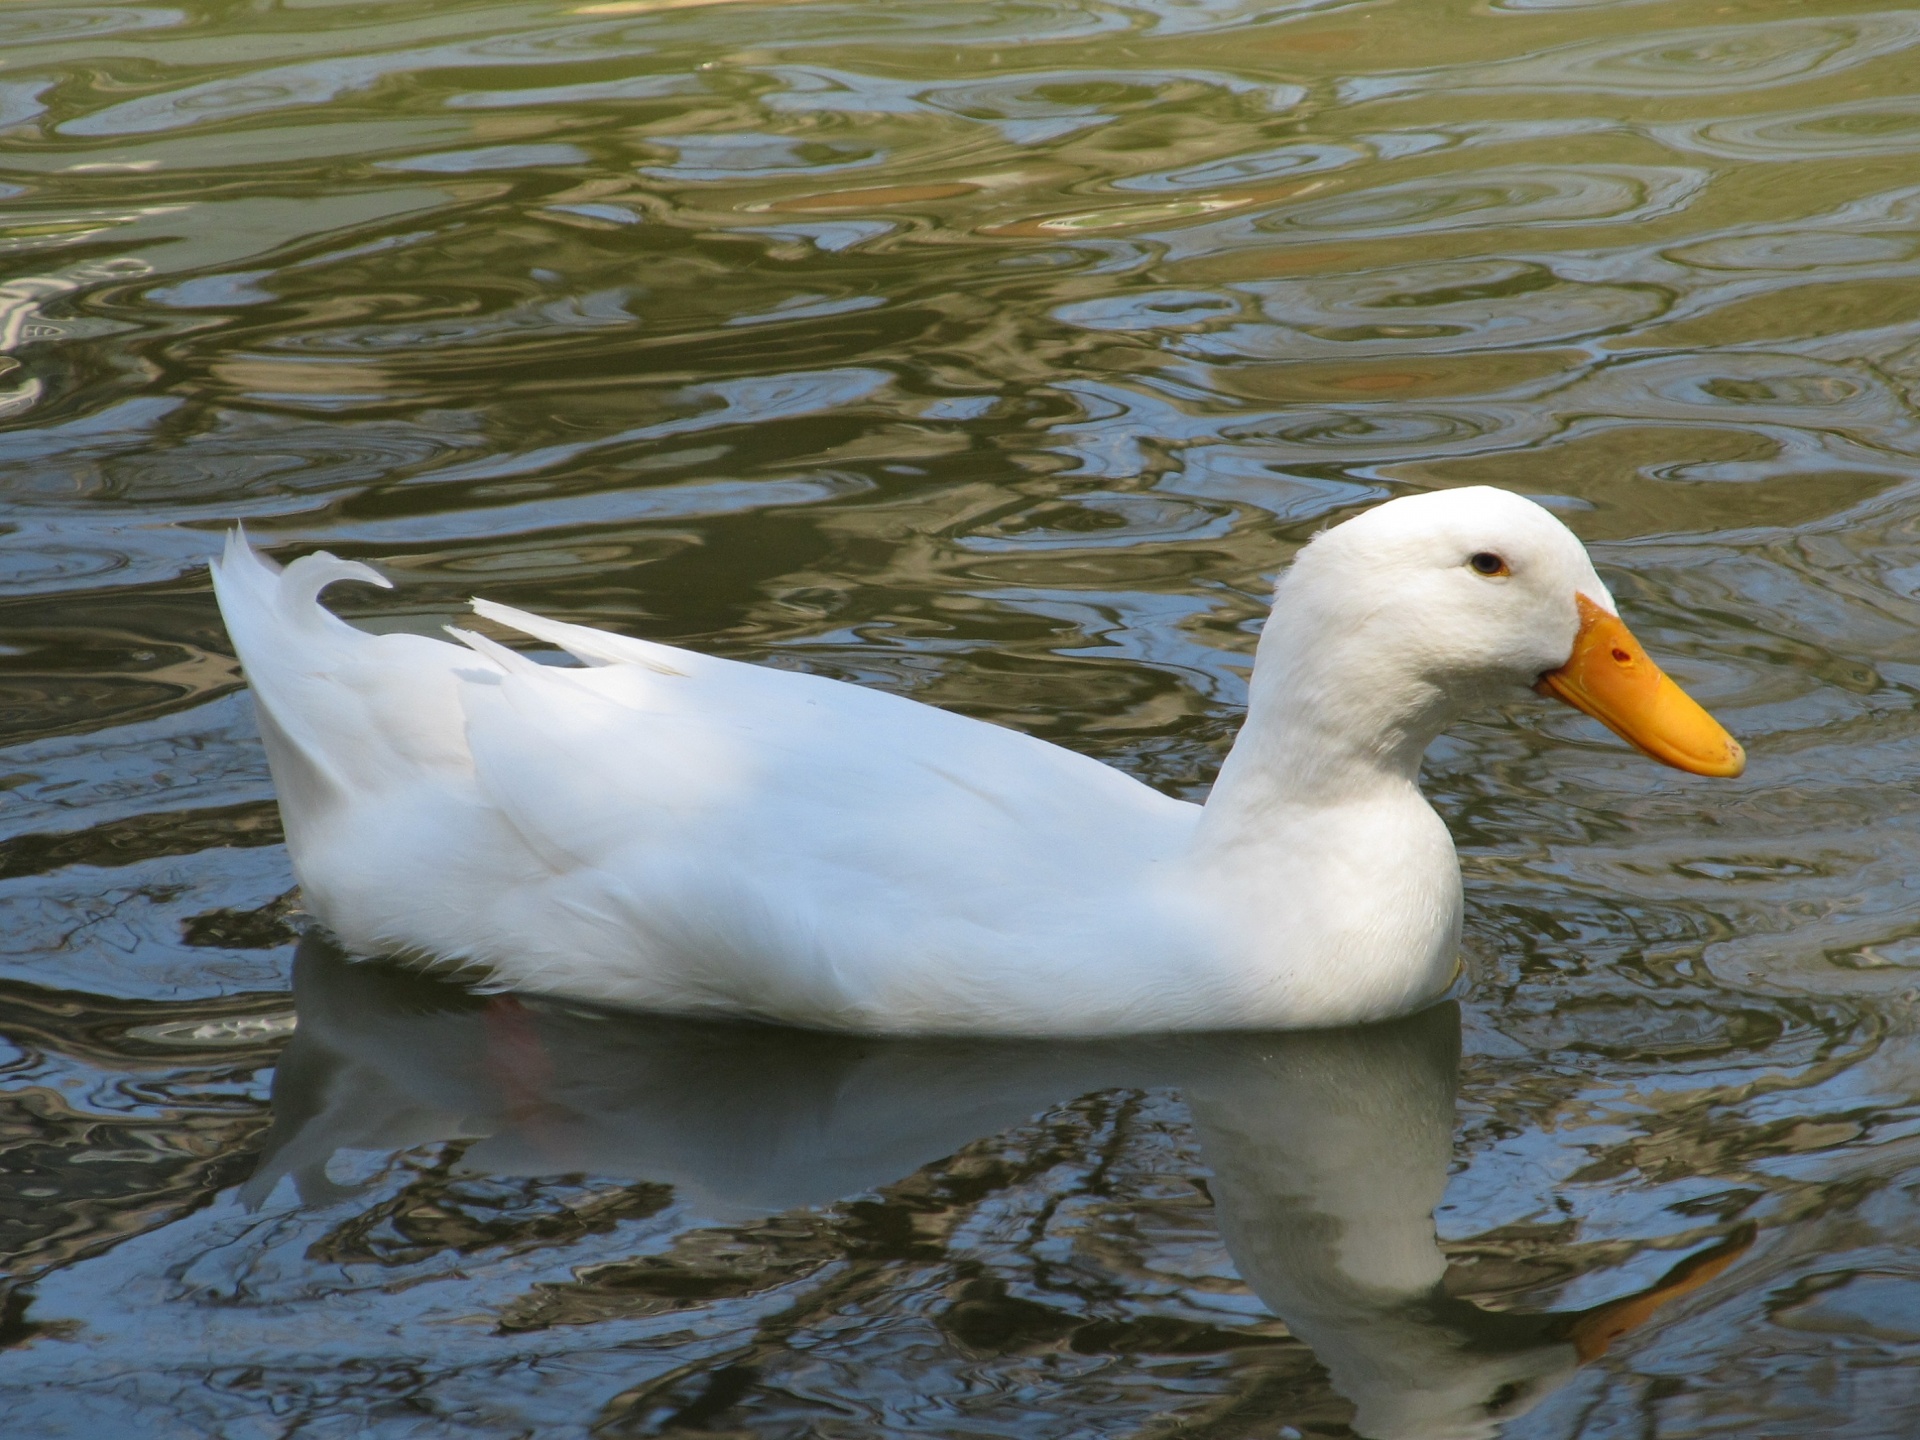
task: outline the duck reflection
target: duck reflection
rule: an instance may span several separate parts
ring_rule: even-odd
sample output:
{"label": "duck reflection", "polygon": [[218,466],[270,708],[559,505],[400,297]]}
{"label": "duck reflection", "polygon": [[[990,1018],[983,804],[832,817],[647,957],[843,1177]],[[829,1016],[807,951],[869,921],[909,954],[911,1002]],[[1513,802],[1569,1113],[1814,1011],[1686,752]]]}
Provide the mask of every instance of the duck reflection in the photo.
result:
{"label": "duck reflection", "polygon": [[278,1067],[266,1153],[242,1197],[256,1206],[289,1175],[308,1204],[344,1198],[325,1170],[337,1149],[393,1149],[449,1139],[471,1140],[462,1168],[500,1176],[583,1174],[671,1183],[682,1202],[719,1221],[827,1204],[885,1186],[967,1145],[1084,1093],[1119,1088],[1178,1088],[1195,1120],[1223,1238],[1244,1281],[1314,1351],[1356,1411],[1355,1430],[1372,1440],[1438,1440],[1490,1436],[1669,1300],[1709,1281],[1751,1243],[1746,1231],[1690,1256],[1649,1289],[1582,1312],[1489,1311],[1443,1291],[1446,1263],[1433,1226],[1451,1158],[1460,1022],[1452,1004],[1380,1025],[1346,1031],[1134,1037],[1108,1042],[891,1040],[637,1015],[610,1015],[508,996],[481,996],[419,975],[351,961],[313,936],[302,943],[293,978],[299,1026]]}

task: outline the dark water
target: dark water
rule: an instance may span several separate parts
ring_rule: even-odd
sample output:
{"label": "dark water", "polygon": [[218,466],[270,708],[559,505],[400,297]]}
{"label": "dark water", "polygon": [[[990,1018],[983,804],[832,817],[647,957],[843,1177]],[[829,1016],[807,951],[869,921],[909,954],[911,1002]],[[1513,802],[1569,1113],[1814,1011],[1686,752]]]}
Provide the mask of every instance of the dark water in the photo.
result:
{"label": "dark water", "polygon": [[[0,19],[0,946],[0,1410],[17,1436],[1130,1436],[1894,1437],[1920,1430],[1920,800],[1920,485],[1920,13],[1848,4],[1414,0],[1363,5],[1198,0],[792,3],[13,4]],[[669,1024],[482,997],[304,952],[265,766],[201,563],[235,517],[282,556],[323,543],[400,581],[339,602],[368,625],[432,629],[475,592],[563,617],[877,685],[1046,736],[1197,797],[1230,740],[1270,576],[1313,529],[1388,494],[1486,480],[1546,499],[1588,540],[1637,631],[1749,746],[1753,768],[1732,786],[1655,769],[1570,712],[1526,705],[1458,729],[1426,772],[1466,865],[1472,980],[1458,1007],[1358,1034],[1027,1047],[906,1045]]]}

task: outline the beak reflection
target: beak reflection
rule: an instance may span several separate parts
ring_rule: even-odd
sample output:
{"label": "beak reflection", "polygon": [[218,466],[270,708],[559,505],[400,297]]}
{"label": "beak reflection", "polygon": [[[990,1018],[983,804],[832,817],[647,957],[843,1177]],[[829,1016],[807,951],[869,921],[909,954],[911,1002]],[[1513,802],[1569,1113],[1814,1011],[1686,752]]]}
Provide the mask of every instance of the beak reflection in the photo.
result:
{"label": "beak reflection", "polygon": [[1663,763],[1693,774],[1730,778],[1742,774],[1746,763],[1745,750],[1724,728],[1655,664],[1619,617],[1603,609],[1584,595],[1577,595],[1580,624],[1571,656],[1565,665],[1540,677],[1535,691],[1559,699],[1594,718],[1642,752]]}

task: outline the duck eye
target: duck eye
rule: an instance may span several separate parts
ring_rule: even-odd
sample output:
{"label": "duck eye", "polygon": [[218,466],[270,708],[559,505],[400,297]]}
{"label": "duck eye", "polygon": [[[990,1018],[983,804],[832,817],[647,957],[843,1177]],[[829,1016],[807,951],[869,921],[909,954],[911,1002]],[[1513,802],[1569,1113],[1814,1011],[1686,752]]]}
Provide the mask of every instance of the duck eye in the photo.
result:
{"label": "duck eye", "polygon": [[1494,552],[1482,551],[1472,555],[1469,560],[1470,566],[1480,575],[1490,577],[1500,577],[1510,574],[1510,569],[1504,558]]}

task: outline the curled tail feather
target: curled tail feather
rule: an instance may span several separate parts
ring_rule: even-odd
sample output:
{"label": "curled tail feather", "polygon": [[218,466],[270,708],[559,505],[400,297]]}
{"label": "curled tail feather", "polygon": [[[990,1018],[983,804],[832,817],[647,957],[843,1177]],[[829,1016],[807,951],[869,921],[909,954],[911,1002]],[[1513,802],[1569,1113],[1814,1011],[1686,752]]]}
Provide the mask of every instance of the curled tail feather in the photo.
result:
{"label": "curled tail feather", "polygon": [[245,666],[248,662],[241,630],[254,631],[260,627],[245,624],[251,613],[269,609],[280,623],[358,633],[317,603],[322,590],[335,582],[351,580],[391,590],[394,583],[365,563],[343,560],[323,550],[295,560],[284,568],[251,547],[240,524],[228,533],[222,555],[210,564],[217,599]]}
{"label": "curled tail feather", "polygon": [[373,743],[379,722],[347,679],[359,666],[385,658],[386,638],[362,633],[321,606],[320,593],[335,581],[350,580],[392,589],[391,582],[367,565],[320,552],[295,560],[284,568],[257,552],[237,526],[210,567],[219,607],[249,684],[297,866],[300,834],[348,798],[356,784],[364,787],[379,769],[381,745]]}

